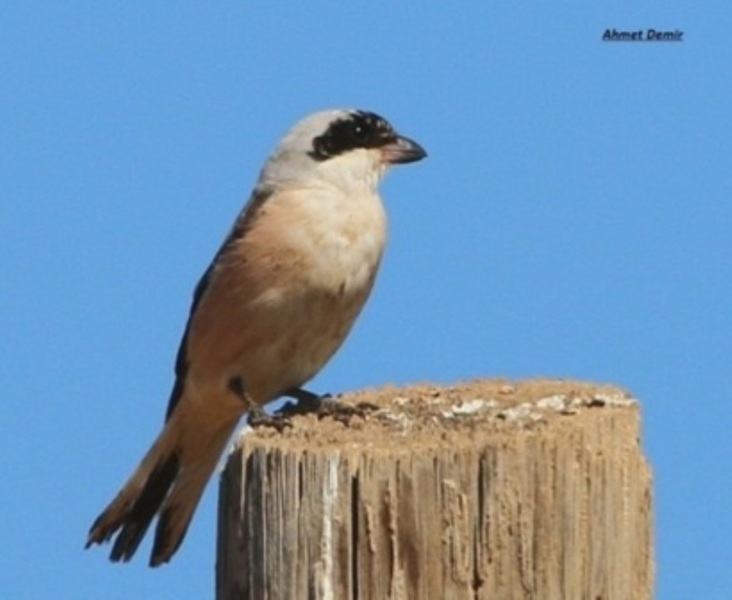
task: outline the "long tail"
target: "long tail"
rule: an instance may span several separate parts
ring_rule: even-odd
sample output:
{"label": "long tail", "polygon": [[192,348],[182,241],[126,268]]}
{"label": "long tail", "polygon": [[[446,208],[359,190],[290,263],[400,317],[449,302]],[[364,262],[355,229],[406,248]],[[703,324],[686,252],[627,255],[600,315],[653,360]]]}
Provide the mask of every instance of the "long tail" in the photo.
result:
{"label": "long tail", "polygon": [[180,405],[167,422],[164,428],[140,464],[114,499],[92,524],[85,547],[109,541],[119,530],[110,554],[111,561],[129,561],[135,553],[154,517],[159,514],[149,566],[156,566],[168,562],[180,546],[200,498],[221,454],[237,423],[237,419],[232,417],[213,423],[208,419],[196,419]]}

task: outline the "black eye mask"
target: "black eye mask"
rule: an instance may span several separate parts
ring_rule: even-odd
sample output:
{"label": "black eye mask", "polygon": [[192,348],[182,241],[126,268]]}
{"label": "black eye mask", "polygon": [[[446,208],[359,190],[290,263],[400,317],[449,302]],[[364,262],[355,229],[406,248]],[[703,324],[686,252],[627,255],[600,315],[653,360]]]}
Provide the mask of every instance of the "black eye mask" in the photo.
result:
{"label": "black eye mask", "polygon": [[358,111],[332,123],[323,135],[313,138],[313,150],[308,154],[318,161],[323,161],[351,150],[359,148],[376,148],[384,146],[394,141],[396,136],[390,124],[383,118],[373,113]]}

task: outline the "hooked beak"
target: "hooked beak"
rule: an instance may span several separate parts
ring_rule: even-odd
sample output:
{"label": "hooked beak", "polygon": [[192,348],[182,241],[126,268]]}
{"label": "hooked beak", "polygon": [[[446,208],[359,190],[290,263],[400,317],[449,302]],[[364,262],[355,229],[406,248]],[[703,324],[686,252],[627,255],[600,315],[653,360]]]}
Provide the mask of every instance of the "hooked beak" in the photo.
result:
{"label": "hooked beak", "polygon": [[416,142],[406,137],[400,136],[396,136],[396,138],[381,148],[383,162],[390,165],[397,164],[404,164],[419,161],[427,156],[426,151]]}

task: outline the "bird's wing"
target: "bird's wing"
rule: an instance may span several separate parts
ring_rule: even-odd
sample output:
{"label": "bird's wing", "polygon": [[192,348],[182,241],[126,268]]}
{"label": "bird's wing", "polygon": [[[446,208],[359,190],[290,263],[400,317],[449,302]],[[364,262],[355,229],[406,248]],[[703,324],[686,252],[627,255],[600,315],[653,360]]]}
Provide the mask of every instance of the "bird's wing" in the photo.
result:
{"label": "bird's wing", "polygon": [[170,396],[166,412],[165,422],[170,418],[182,396],[186,377],[189,366],[188,351],[187,347],[190,329],[195,318],[201,301],[209,290],[216,273],[217,265],[233,247],[236,242],[247,230],[251,221],[263,203],[272,194],[268,191],[256,190],[217,252],[195,288],[185,329],[180,342],[176,356],[175,365],[175,381]]}

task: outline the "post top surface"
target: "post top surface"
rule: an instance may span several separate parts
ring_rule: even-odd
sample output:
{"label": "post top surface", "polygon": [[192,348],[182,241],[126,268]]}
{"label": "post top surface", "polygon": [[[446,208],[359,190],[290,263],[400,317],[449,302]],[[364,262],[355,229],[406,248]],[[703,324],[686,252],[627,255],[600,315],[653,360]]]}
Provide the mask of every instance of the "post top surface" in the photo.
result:
{"label": "post top surface", "polygon": [[236,446],[252,442],[259,446],[271,444],[287,448],[306,446],[311,449],[365,446],[380,448],[393,452],[400,445],[408,444],[412,453],[416,443],[432,447],[493,442],[519,431],[540,433],[547,430],[561,430],[582,427],[588,420],[623,415],[634,428],[638,426],[638,403],[629,393],[617,387],[567,380],[536,379],[517,382],[502,380],[474,380],[451,385],[420,384],[404,387],[389,386],[344,394],[336,399],[340,405],[355,406],[364,403],[372,405],[372,409],[345,418],[312,414],[293,416],[289,427],[280,432],[267,427],[252,429],[245,425]]}

